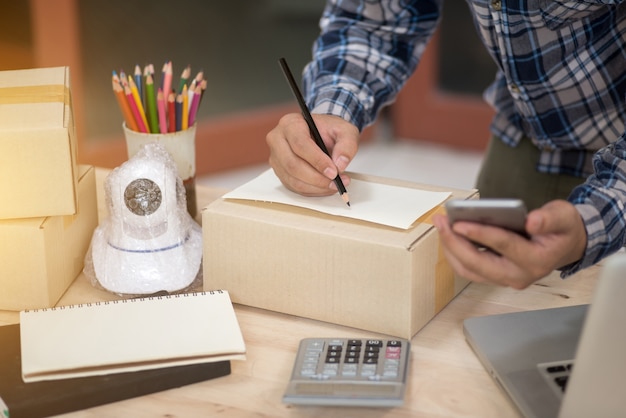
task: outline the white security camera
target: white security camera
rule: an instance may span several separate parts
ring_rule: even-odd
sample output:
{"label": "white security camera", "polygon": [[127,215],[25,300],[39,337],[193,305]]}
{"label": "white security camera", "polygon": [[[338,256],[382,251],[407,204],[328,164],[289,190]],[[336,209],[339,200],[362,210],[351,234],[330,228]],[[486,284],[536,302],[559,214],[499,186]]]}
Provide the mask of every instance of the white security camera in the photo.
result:
{"label": "white security camera", "polygon": [[107,290],[123,294],[148,294],[160,291],[177,291],[189,286],[194,280],[199,272],[202,255],[202,236],[200,227],[192,220],[187,211],[184,190],[173,161],[163,146],[155,143],[145,145],[135,156],[109,174],[106,180],[105,189],[110,216],[96,231],[92,240],[92,255],[95,275],[98,282]]}

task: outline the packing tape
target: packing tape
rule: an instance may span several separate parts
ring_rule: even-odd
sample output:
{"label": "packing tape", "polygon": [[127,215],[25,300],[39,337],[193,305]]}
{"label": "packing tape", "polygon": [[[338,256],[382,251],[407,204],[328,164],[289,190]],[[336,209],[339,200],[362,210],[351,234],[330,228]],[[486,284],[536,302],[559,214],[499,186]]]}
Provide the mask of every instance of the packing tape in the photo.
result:
{"label": "packing tape", "polygon": [[12,104],[35,103],[52,103],[50,102],[70,103],[70,88],[64,85],[39,85],[37,86],[4,87],[0,88],[0,104]]}

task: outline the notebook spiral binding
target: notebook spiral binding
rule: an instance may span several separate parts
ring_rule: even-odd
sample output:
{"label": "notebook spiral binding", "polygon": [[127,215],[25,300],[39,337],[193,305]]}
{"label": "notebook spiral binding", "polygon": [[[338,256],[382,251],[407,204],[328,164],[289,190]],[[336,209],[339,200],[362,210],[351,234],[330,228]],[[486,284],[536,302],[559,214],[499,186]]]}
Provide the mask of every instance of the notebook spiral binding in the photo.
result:
{"label": "notebook spiral binding", "polygon": [[192,292],[188,293],[170,294],[123,299],[106,301],[100,301],[88,303],[84,303],[45,308],[31,309],[27,309],[22,312],[26,313],[31,313],[81,308],[108,305],[142,302],[153,300],[171,299],[178,298],[183,298],[199,296],[208,294],[211,295],[224,293],[224,290],[209,290],[211,291]]}

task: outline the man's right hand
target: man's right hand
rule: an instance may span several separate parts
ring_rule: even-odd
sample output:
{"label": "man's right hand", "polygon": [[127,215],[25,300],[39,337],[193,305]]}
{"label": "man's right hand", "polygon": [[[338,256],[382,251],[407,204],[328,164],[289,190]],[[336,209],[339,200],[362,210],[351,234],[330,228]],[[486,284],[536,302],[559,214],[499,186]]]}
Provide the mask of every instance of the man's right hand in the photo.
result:
{"label": "man's right hand", "polygon": [[357,152],[360,133],[354,125],[337,116],[316,114],[312,115],[321,136],[331,156],[327,156],[318,146],[312,138],[307,124],[300,113],[291,113],[281,118],[278,125],[266,135],[266,141],[270,149],[269,163],[280,180],[288,189],[306,196],[321,196],[330,195],[337,192],[336,186],[332,180],[339,174],[345,186],[349,185],[350,181],[349,177],[343,174],[346,168]]}

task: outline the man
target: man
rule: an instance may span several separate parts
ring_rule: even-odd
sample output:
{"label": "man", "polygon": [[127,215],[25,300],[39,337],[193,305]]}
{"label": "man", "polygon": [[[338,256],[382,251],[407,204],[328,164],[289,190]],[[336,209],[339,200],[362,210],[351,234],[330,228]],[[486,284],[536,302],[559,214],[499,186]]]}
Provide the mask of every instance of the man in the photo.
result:
{"label": "man", "polygon": [[[465,222],[450,227],[445,215],[434,218],[446,255],[457,273],[471,280],[524,288],[556,269],[561,269],[563,278],[617,251],[625,242],[626,167],[625,104],[626,80],[626,6],[622,0],[529,0],[523,1],[467,0],[480,38],[499,68],[495,81],[485,93],[485,99],[497,110],[491,126],[492,135],[476,185],[482,197],[521,197],[531,209],[526,226],[530,241],[502,229]],[[427,42],[439,22],[442,0],[384,1],[329,0],[321,20],[321,33],[315,44],[313,60],[304,70],[304,93],[332,158],[327,157],[310,138],[306,123],[299,114],[286,115],[267,136],[271,166],[286,187],[304,195],[326,195],[336,192],[332,180],[338,172],[347,186],[350,180],[344,172],[357,151],[360,130],[374,121],[381,107],[391,102],[416,67]],[[486,245],[499,254],[478,251],[470,240]]]}

